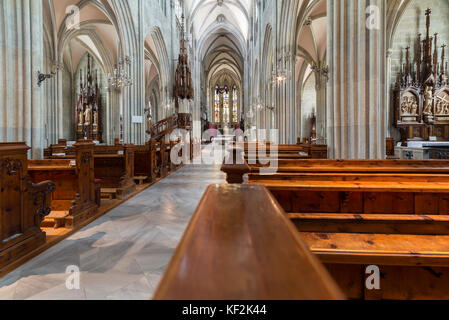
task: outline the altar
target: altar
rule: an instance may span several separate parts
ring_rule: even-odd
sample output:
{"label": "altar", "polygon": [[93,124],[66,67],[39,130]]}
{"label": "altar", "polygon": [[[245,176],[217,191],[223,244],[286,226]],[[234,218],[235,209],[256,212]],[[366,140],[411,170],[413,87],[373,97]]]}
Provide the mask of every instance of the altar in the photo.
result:
{"label": "altar", "polygon": [[399,146],[395,147],[395,158],[407,160],[434,160],[445,159],[449,160],[449,141],[409,141],[406,146]]}

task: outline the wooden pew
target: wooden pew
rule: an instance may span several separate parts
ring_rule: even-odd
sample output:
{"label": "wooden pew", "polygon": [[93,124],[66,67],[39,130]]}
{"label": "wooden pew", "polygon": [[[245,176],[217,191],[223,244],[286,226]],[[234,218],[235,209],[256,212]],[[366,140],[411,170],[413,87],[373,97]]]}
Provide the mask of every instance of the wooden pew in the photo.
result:
{"label": "wooden pew", "polygon": [[54,183],[48,181],[37,184],[31,183],[28,179],[28,167],[27,152],[30,148],[24,143],[0,143],[0,272],[19,259],[45,243],[46,239],[46,234],[40,229],[40,225],[43,218],[50,213],[51,195],[55,188]]}
{"label": "wooden pew", "polygon": [[243,185],[238,186],[224,185],[213,185],[208,188],[195,213],[168,267],[155,295],[155,300],[236,300],[315,299],[324,300],[345,298],[322,266],[309,251],[280,207],[264,187]]}
{"label": "wooden pew", "polygon": [[99,185],[96,183],[94,175],[94,146],[93,141],[81,140],[74,145],[75,153],[75,158],[72,160],[68,159],[62,160],[30,160],[28,163],[28,173],[31,181],[35,182],[47,180],[53,181],[56,185],[56,189],[52,196],[51,214],[43,221],[42,226],[47,227],[60,228],[58,227],[74,228],[97,214],[99,205],[97,196]]}
{"label": "wooden pew", "polygon": [[55,153],[55,155],[60,154],[65,154],[65,152],[67,145],[67,140],[65,139],[59,139],[57,144],[53,144],[48,147],[49,148],[44,149],[44,158],[46,159],[50,159]]}
{"label": "wooden pew", "polygon": [[[252,184],[262,184],[269,189],[294,223],[313,253],[317,254],[349,298],[360,299],[449,299],[449,230],[449,163],[445,161],[404,161],[392,160],[380,161],[334,160],[284,161],[280,160],[278,173],[263,175],[259,173],[260,167],[248,165],[248,181]],[[367,277],[365,273],[367,265],[377,265],[382,273],[381,290],[369,290],[363,285]]]}
{"label": "wooden pew", "polygon": [[[308,143],[302,143],[295,145],[276,145],[277,152],[280,159],[327,159],[327,146]],[[243,148],[246,154],[247,159],[249,154],[254,156],[258,154],[260,147],[265,148],[265,153],[270,156],[270,149],[272,145],[271,143],[260,144],[258,143],[243,143]],[[242,149],[242,143],[236,145]]]}
{"label": "wooden pew", "polygon": [[127,144],[122,146],[96,146],[94,159],[95,161],[95,178],[102,180],[102,193],[113,194],[119,199],[126,199],[131,194],[136,191],[136,185],[134,181],[134,150],[135,146],[131,144]]}
{"label": "wooden pew", "polygon": [[[136,186],[134,182],[134,154],[135,146],[131,144],[125,145],[118,144],[113,146],[105,145],[94,145],[94,169],[95,179],[101,180],[101,195],[110,195],[110,198],[115,197],[119,199],[123,199],[127,197],[136,190]],[[75,155],[75,147],[66,147],[65,151],[65,155],[54,155],[50,158],[56,160],[70,159],[74,159]]]}
{"label": "wooden pew", "polygon": [[152,161],[152,150],[151,141],[149,141],[143,146],[135,146],[134,161],[134,179],[139,176],[142,182],[147,182],[154,181],[156,177],[155,171],[153,165],[154,167],[154,161]]}

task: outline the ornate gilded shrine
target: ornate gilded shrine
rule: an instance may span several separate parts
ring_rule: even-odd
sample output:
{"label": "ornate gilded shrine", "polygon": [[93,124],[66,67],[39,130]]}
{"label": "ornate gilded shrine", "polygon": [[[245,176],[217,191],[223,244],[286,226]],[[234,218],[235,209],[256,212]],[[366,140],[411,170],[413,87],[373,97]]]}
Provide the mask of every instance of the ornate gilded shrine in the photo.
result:
{"label": "ornate gilded shrine", "polygon": [[77,122],[76,129],[76,136],[77,140],[81,139],[85,139],[102,142],[102,106],[100,89],[98,79],[98,72],[96,69],[93,76],[91,68],[91,61],[92,57],[88,53],[88,64],[83,80],[83,72],[80,72],[80,89],[79,96],[76,108],[76,118]]}
{"label": "ornate gilded shrine", "polygon": [[406,62],[402,66],[395,89],[395,100],[394,104],[396,121],[396,126],[400,129],[402,141],[426,141],[430,140],[445,141],[449,141],[449,87],[447,71],[447,63],[445,60],[445,51],[446,45],[441,45],[441,57],[438,53],[438,34],[430,35],[430,23],[431,9],[426,9],[426,37],[422,40],[422,35],[418,34],[416,46],[415,59],[413,63],[410,58],[410,47],[405,49]]}

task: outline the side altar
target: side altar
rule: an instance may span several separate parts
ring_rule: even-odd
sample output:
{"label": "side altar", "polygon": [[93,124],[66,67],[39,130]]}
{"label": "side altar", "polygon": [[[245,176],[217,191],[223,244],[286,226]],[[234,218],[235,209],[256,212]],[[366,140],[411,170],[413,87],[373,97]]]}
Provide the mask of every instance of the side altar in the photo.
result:
{"label": "side altar", "polygon": [[84,79],[83,78],[83,72],[80,72],[80,89],[78,101],[76,108],[76,118],[77,122],[76,127],[76,140],[85,139],[102,142],[102,102],[97,69],[93,75],[91,68],[91,61],[92,57],[88,53],[88,64]]}
{"label": "side altar", "polygon": [[402,67],[395,87],[394,94],[395,125],[400,131],[403,145],[411,141],[449,141],[449,86],[447,64],[445,60],[445,51],[446,45],[441,45],[441,57],[438,53],[438,34],[430,35],[430,27],[431,9],[426,9],[426,36],[422,40],[422,35],[418,33],[414,61],[412,62],[410,56],[410,47],[405,49],[406,62]]}

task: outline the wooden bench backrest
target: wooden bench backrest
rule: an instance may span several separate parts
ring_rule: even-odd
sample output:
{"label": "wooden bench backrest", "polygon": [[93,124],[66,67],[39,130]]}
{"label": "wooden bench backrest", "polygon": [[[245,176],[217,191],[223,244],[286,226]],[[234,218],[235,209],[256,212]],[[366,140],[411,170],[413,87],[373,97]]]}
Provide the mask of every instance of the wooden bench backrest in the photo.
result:
{"label": "wooden bench backrest", "polygon": [[[94,145],[92,141],[85,141],[81,140],[74,145],[75,155],[73,159],[55,160],[34,160],[30,161],[28,166],[30,178],[34,182],[45,180],[50,180],[56,182],[56,189],[53,195],[53,210],[66,210],[71,207],[90,205],[95,204],[95,187],[94,164],[94,155],[93,153]],[[74,204],[72,202],[76,200]]]}
{"label": "wooden bench backrest", "polygon": [[19,257],[33,250],[39,246],[45,243],[45,234],[40,229],[40,225],[43,218],[50,213],[51,200],[50,196],[53,191],[55,186],[52,182],[42,182],[38,184],[31,183],[28,179],[28,166],[27,153],[30,148],[23,143],[0,143],[0,273],[2,268],[12,262]]}
{"label": "wooden bench backrest", "polygon": [[129,144],[122,146],[123,150],[123,155],[114,154],[114,153],[95,154],[95,178],[102,180],[102,187],[107,188],[118,188],[130,183],[133,179],[134,175],[134,145]]}
{"label": "wooden bench backrest", "polygon": [[[308,160],[280,159],[277,164],[278,166],[278,172],[346,172],[365,173],[369,172],[386,173],[441,173],[445,174],[449,173],[449,161],[445,160],[425,160],[421,161],[415,160],[326,160],[320,159]],[[260,169],[258,165],[250,165],[251,169],[256,172]]]}
{"label": "wooden bench backrest", "polygon": [[264,187],[244,185],[237,186],[225,185],[213,185],[208,188],[193,217],[156,292],[155,299],[201,299],[216,300],[313,299],[343,299],[342,294],[323,267],[309,251],[291,223],[285,216],[283,211]]}

